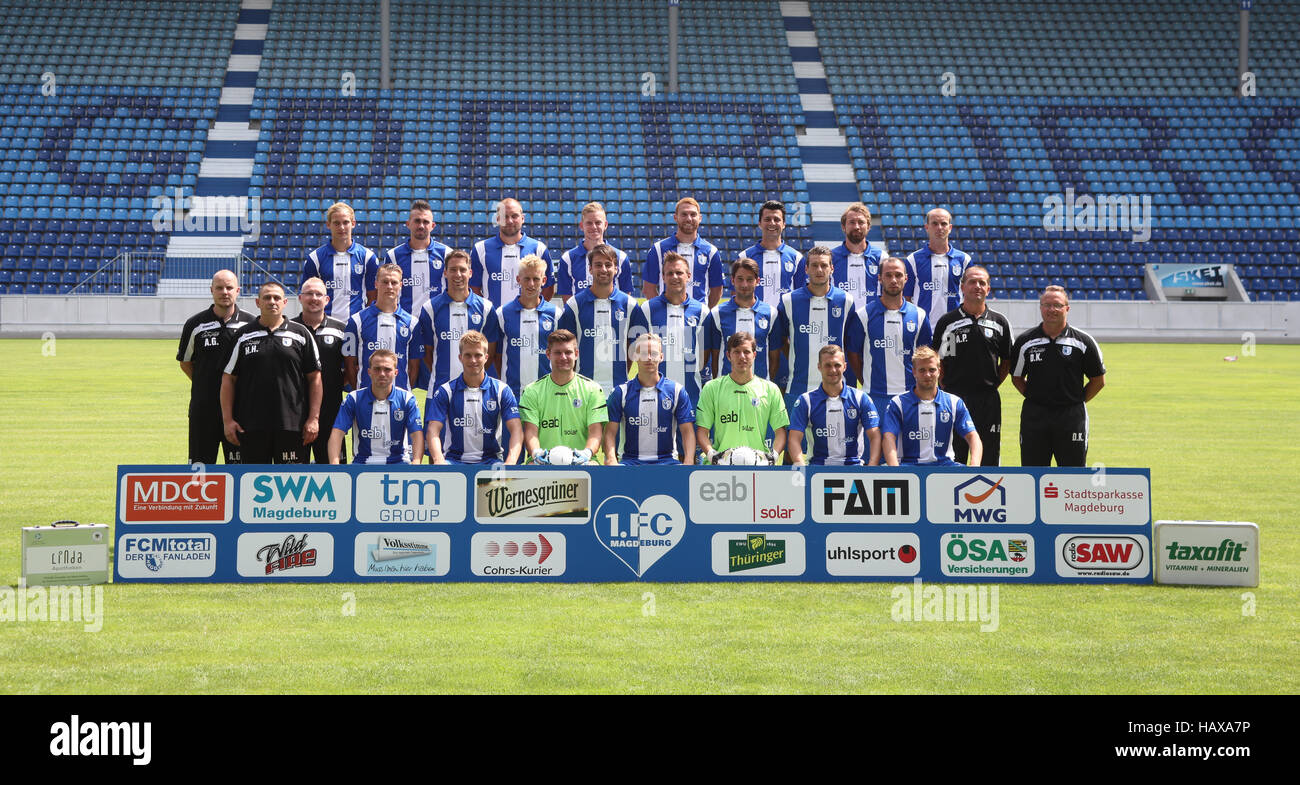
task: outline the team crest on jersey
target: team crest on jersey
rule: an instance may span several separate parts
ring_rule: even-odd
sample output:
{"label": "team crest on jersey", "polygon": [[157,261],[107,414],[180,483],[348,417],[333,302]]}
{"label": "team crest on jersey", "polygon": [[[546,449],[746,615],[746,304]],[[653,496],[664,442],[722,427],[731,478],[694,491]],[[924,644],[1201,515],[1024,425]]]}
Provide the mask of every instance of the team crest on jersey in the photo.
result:
{"label": "team crest on jersey", "polygon": [[698,325],[698,321],[697,317],[693,316],[688,316],[685,321],[687,326],[694,328]]}
{"label": "team crest on jersey", "polygon": [[788,272],[793,272],[795,267],[793,262],[787,261],[785,264],[785,270]]}
{"label": "team crest on jersey", "polygon": [[541,319],[540,322],[541,329],[548,331],[552,329],[552,322],[548,319]]}
{"label": "team crest on jersey", "polygon": [[335,340],[334,336],[326,335],[327,336],[322,336],[322,340],[326,345],[330,345],[334,343],[336,339]]}
{"label": "team crest on jersey", "polygon": [[939,412],[939,417],[940,421],[945,423],[949,422],[950,418],[950,414],[948,411],[944,410]]}
{"label": "team crest on jersey", "polygon": [[623,311],[614,311],[613,315],[616,320],[622,320],[624,315]]}
{"label": "team crest on jersey", "polygon": [[759,403],[758,399],[754,398],[751,398],[750,402],[752,407],[758,408]]}
{"label": "team crest on jersey", "polygon": [[878,266],[873,264],[868,266],[868,271],[873,275],[878,275]]}
{"label": "team crest on jersey", "polygon": [[908,320],[905,326],[908,331],[912,331],[916,329],[916,322]]}
{"label": "team crest on jersey", "polygon": [[1064,356],[1069,356],[1072,352],[1072,347],[1068,345],[1063,345],[1065,346],[1061,346],[1061,351]]}
{"label": "team crest on jersey", "polygon": [[497,403],[495,399],[489,399],[484,402],[484,407],[486,411],[491,412],[496,411],[497,407]]}
{"label": "team crest on jersey", "polygon": [[668,397],[661,398],[661,407],[666,411],[671,410],[672,406],[672,400]]}
{"label": "team crest on jersey", "polygon": [[432,268],[436,270],[442,268],[443,264],[442,260],[438,259],[433,259],[430,263]]}
{"label": "team crest on jersey", "polygon": [[476,324],[478,324],[483,320],[480,314],[475,313],[470,315],[470,321]]}
{"label": "team crest on jersey", "polygon": [[858,414],[858,409],[851,407],[846,410],[845,414],[848,419],[853,419],[857,418]]}
{"label": "team crest on jersey", "polygon": [[400,337],[406,338],[409,334],[409,329],[405,326],[399,328]]}
{"label": "team crest on jersey", "polygon": [[396,422],[402,422],[405,414],[404,410],[399,408],[393,411],[393,417]]}
{"label": "team crest on jersey", "polygon": [[760,318],[756,320],[756,322],[759,328],[766,330],[768,327],[768,320],[765,318]]}
{"label": "team crest on jersey", "polygon": [[839,307],[833,307],[831,310],[831,318],[840,318],[843,310]]}
{"label": "team crest on jersey", "polygon": [[988,327],[983,327],[983,331],[987,338],[993,339],[993,332],[992,328]]}
{"label": "team crest on jersey", "polygon": [[355,274],[360,275],[364,272],[364,265],[361,263],[357,263],[353,265],[353,270]]}
{"label": "team crest on jersey", "polygon": [[281,338],[281,344],[287,347],[292,347],[293,343],[292,339],[286,336]]}
{"label": "team crest on jersey", "polygon": [[707,263],[707,256],[702,253],[696,255],[696,261],[698,265],[702,266]]}
{"label": "team crest on jersey", "polygon": [[576,409],[582,406],[582,398],[572,398],[572,406]]}

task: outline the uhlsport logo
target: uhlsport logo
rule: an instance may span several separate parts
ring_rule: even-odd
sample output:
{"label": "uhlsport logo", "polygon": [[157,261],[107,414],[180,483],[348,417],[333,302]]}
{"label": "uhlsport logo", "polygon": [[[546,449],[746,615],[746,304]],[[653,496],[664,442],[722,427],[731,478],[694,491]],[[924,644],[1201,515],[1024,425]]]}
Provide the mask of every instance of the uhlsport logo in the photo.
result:
{"label": "uhlsport logo", "polygon": [[945,576],[958,577],[990,576],[1005,577],[1029,577],[1034,573],[1035,567],[1032,535],[1020,533],[1011,534],[997,533],[947,533],[940,538],[941,570]]}
{"label": "uhlsport logo", "polygon": [[456,524],[465,521],[466,513],[467,482],[464,475],[457,473],[440,473],[433,478],[426,472],[383,471],[364,471],[356,476],[356,520],[361,523]]}
{"label": "uhlsport logo", "polygon": [[689,482],[691,521],[698,524],[744,524],[748,523],[801,522],[805,516],[804,488],[785,481],[772,481],[776,475],[759,471],[725,471],[714,469],[692,471]]}
{"label": "uhlsport logo", "polygon": [[836,524],[851,523],[891,524],[914,523],[920,521],[919,478],[913,474],[874,474],[866,472],[851,473],[820,473],[816,475],[812,491],[813,505],[812,517],[815,522]]}
{"label": "uhlsport logo", "polygon": [[826,536],[826,567],[828,574],[838,576],[890,576],[909,577],[920,574],[921,565],[919,536],[913,533],[869,532],[832,532]]}
{"label": "uhlsport logo", "polygon": [[194,472],[189,474],[159,473],[127,473],[122,476],[119,492],[119,518],[125,524],[139,523],[164,524],[227,523],[232,519],[234,482],[232,475],[225,473]]}
{"label": "uhlsport logo", "polygon": [[560,532],[478,532],[471,539],[471,570],[475,575],[498,577],[556,577],[564,574],[567,566],[566,537]]}
{"label": "uhlsport logo", "polygon": [[348,522],[352,508],[352,478],[346,472],[306,472],[249,473],[242,476],[240,482],[240,515],[243,523],[290,523],[311,521],[333,523]]}
{"label": "uhlsport logo", "polygon": [[354,570],[359,577],[371,577],[443,576],[449,572],[450,560],[450,536],[443,532],[364,532],[355,538]]}
{"label": "uhlsport logo", "polygon": [[639,577],[643,577],[650,568],[680,542],[686,528],[686,516],[681,506],[672,496],[655,494],[639,504],[626,496],[614,496],[607,499],[598,507],[593,520],[593,528],[599,542]]}
{"label": "uhlsport logo", "polygon": [[1055,540],[1057,573],[1062,577],[1143,578],[1150,574],[1149,541],[1145,535],[1060,534]]}
{"label": "uhlsport logo", "polygon": [[803,535],[797,532],[781,531],[752,532],[718,532],[713,535],[711,543],[713,573],[720,576],[748,577],[773,576],[800,576],[806,571],[806,547]]}
{"label": "uhlsport logo", "polygon": [[332,574],[334,557],[332,535],[325,532],[248,532],[239,536],[237,543],[237,571],[241,576],[268,579],[293,579],[301,577],[324,577]]}
{"label": "uhlsport logo", "polygon": [[1035,496],[1036,482],[1031,474],[1005,473],[971,475],[965,472],[933,472],[926,478],[926,495],[929,521],[939,524],[1032,524],[1036,518]]}
{"label": "uhlsport logo", "polygon": [[117,566],[119,574],[125,578],[209,578],[215,573],[217,540],[214,534],[150,533],[146,534],[128,534],[119,538],[117,549]]}

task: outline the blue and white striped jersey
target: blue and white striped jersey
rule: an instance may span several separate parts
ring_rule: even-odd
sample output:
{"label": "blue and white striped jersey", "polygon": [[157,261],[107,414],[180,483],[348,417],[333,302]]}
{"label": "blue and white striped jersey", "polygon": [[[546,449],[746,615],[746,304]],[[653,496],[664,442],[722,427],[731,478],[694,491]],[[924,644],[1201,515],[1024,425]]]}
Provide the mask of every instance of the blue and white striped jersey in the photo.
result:
{"label": "blue and white striped jersey", "polygon": [[927,314],[931,331],[943,315],[959,306],[962,299],[960,288],[961,278],[966,268],[972,263],[970,255],[950,246],[948,254],[941,255],[932,253],[927,244],[906,257],[908,279],[904,288],[904,295]]}
{"label": "blue and white striped jersey", "polygon": [[304,264],[300,285],[313,277],[321,278],[331,298],[327,308],[328,315],[345,322],[354,314],[359,312],[365,307],[366,293],[375,288],[378,265],[378,258],[374,252],[354,241],[348,252],[336,252],[329,242],[311,252]]}
{"label": "blue and white striped jersey", "polygon": [[[517,244],[505,245],[498,235],[476,242],[471,250],[471,285],[481,290],[485,298],[495,303],[509,302],[520,295],[517,279],[519,261],[530,254],[536,254],[546,263],[549,271],[551,264],[546,244],[524,234]],[[548,280],[542,284],[544,288],[554,284],[553,276],[548,274]]]}
{"label": "blue and white striped jersey", "polygon": [[[583,244],[578,245],[564,252],[556,263],[554,278],[556,286],[556,294],[563,296],[571,296],[591,285],[591,277],[588,265],[589,253]],[[633,290],[631,264],[627,253],[615,247],[618,257],[619,269],[614,282],[616,288],[631,295],[635,294]]]}
{"label": "blue and white striped jersey", "polygon": [[790,417],[789,431],[802,431],[805,435],[805,450],[811,457],[811,463],[815,465],[860,465],[867,445],[866,431],[880,426],[880,418],[869,397],[847,384],[843,385],[840,395],[832,397],[820,385],[798,397]]}
{"label": "blue and white striped jersey", "polygon": [[681,385],[668,378],[662,377],[654,387],[645,387],[635,378],[616,387],[607,400],[607,410],[610,422],[618,423],[623,444],[622,463],[627,464],[660,463],[679,463],[677,438],[680,424],[695,422],[694,409],[691,400]]}
{"label": "blue and white striped jersey", "polygon": [[358,358],[358,378],[346,380],[357,390],[370,384],[367,373],[370,357],[376,350],[385,349],[395,352],[398,356],[398,364],[394,387],[410,389],[407,371],[411,347],[415,331],[415,319],[410,313],[399,307],[395,313],[382,313],[377,305],[371,305],[351,317],[345,328],[343,356]]}
{"label": "blue and white striped jersey", "polygon": [[463,370],[459,358],[459,340],[464,333],[470,330],[483,331],[494,313],[492,302],[470,291],[466,300],[458,302],[444,291],[425,304],[418,318],[411,351],[422,358],[430,347],[433,351],[430,380],[429,395],[443,384],[460,375]]}
{"label": "blue and white striped jersey", "polygon": [[734,300],[725,300],[707,313],[703,338],[703,351],[716,350],[720,356],[719,378],[730,373],[730,363],[726,353],[726,341],[736,332],[747,332],[755,337],[756,347],[754,374],[762,378],[769,378],[768,353],[771,332],[774,328],[776,312],[773,307],[759,300],[750,308],[740,308]]}
{"label": "blue and white striped jersey", "polygon": [[691,400],[697,400],[702,386],[708,379],[708,371],[702,368],[702,333],[707,309],[702,301],[688,298],[680,305],[670,304],[664,295],[659,295],[637,306],[632,315],[632,326],[628,335],[628,351],[642,333],[651,332],[659,336],[663,344],[663,359],[659,367],[659,374],[684,386]]}
{"label": "blue and white striped jersey", "polygon": [[664,254],[675,251],[691,262],[691,297],[707,303],[709,290],[723,285],[723,265],[719,249],[711,243],[699,237],[692,243],[682,243],[674,235],[654,243],[649,250],[642,270],[643,282],[658,286],[662,294],[662,265]]}
{"label": "blue and white striped jersey", "polygon": [[962,399],[938,389],[934,401],[922,401],[912,390],[892,398],[883,417],[881,433],[894,433],[900,464],[951,464],[953,457],[952,443],[954,430],[962,438],[975,430],[973,423]]}
{"label": "blue and white striped jersey", "polygon": [[345,432],[351,430],[353,439],[354,463],[381,464],[410,463],[409,434],[421,432],[423,428],[416,398],[409,391],[395,386],[385,399],[376,399],[369,385],[347,394],[333,424],[334,428]]}
{"label": "blue and white striped jersey", "polygon": [[879,266],[882,256],[881,251],[868,244],[863,254],[851,253],[843,242],[831,248],[832,264],[832,284],[837,287],[853,295],[858,310],[864,308],[867,302],[879,296]]}
{"label": "blue and white striped jersey", "polygon": [[874,299],[864,308],[857,311],[850,325],[847,347],[862,356],[862,389],[873,396],[898,395],[914,387],[911,355],[918,346],[929,346],[932,330],[924,312],[915,305],[905,302],[900,310],[887,310],[879,299]]}
{"label": "blue and white striped jersey", "polygon": [[580,291],[566,302],[560,316],[559,327],[573,332],[579,339],[579,352],[577,373],[599,383],[606,394],[628,378],[627,356],[625,349],[635,302],[624,292],[615,289],[609,298],[596,298],[589,287]]}
{"label": "blue and white striped jersey", "polygon": [[439,386],[426,403],[426,421],[430,424],[437,422],[443,425],[440,435],[445,458],[460,463],[490,463],[504,459],[509,449],[509,436],[505,426],[506,421],[520,418],[516,397],[504,383],[494,377],[486,376],[482,385],[468,388],[462,373],[451,381]]}
{"label": "blue and white striped jersey", "polygon": [[[777,310],[777,318],[771,341],[774,347],[779,347],[788,337],[790,373],[785,393],[802,393],[821,383],[821,376],[818,367],[818,353],[823,346],[830,344],[845,347],[849,324],[855,319],[854,297],[832,285],[825,296],[815,295],[805,286],[783,295]],[[844,380],[847,386],[856,386],[856,379],[851,369],[846,369]]]}
{"label": "blue and white striped jersey", "polygon": [[384,261],[397,264],[402,269],[403,283],[400,301],[401,308],[412,314],[418,314],[425,302],[443,291],[444,287],[443,265],[446,255],[451,249],[446,245],[436,241],[430,240],[429,248],[412,251],[409,245],[409,241],[389,250]]}
{"label": "blue and white striped jersey", "polygon": [[792,291],[805,285],[807,280],[803,254],[784,243],[776,250],[765,250],[760,243],[743,250],[740,256],[754,260],[760,268],[760,277],[755,293],[757,300],[770,304],[774,309],[779,303],[780,295]]}
{"label": "blue and white striped jersey", "polygon": [[501,370],[502,379],[518,399],[522,394],[523,388],[550,372],[550,362],[546,355],[547,339],[558,326],[558,310],[552,302],[542,300],[536,308],[526,309],[517,298],[504,306],[496,309],[487,321],[486,337],[494,344],[502,359]]}

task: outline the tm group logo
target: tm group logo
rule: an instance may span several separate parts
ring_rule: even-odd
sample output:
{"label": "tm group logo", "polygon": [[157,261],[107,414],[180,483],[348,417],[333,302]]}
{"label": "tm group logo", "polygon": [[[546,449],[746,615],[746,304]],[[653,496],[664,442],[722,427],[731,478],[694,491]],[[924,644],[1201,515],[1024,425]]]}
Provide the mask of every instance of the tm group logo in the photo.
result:
{"label": "tm group logo", "polygon": [[677,545],[685,534],[686,514],[677,500],[667,495],[654,495],[639,503],[625,496],[615,496],[608,498],[598,507],[593,520],[593,528],[598,541],[638,577],[643,577],[650,568]]}
{"label": "tm group logo", "polygon": [[123,578],[210,578],[215,572],[216,537],[211,534],[151,533],[139,535],[125,535],[119,539],[118,551],[118,570]]}
{"label": "tm group logo", "polygon": [[356,478],[356,521],[364,523],[454,524],[463,522],[466,516],[467,482],[465,476],[457,473],[445,473],[433,478],[424,473],[385,471],[361,472]]}
{"label": "tm group logo", "polygon": [[840,474],[820,473],[815,476],[813,492],[813,518],[815,522],[836,524],[849,523],[893,524],[918,522],[920,518],[919,481],[917,475],[881,474],[875,475],[868,473]]}
{"label": "tm group logo", "polygon": [[954,577],[1031,577],[1035,569],[1032,535],[1023,533],[1005,534],[959,533],[947,533],[940,538],[941,560],[941,570],[945,576]]}

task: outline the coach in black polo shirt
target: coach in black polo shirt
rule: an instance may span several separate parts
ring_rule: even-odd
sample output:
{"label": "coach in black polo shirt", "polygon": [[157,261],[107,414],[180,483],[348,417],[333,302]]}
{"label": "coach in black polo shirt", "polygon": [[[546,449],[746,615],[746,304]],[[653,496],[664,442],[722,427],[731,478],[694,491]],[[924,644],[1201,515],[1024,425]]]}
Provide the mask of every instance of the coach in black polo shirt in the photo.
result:
{"label": "coach in black polo shirt", "polygon": [[259,318],[236,333],[234,346],[222,380],[221,403],[226,439],[241,446],[243,463],[304,463],[307,455],[305,446],[317,439],[322,392],[319,356],[311,331],[301,324],[285,319],[282,314],[285,298],[283,287],[276,283],[265,283],[259,291],[257,301],[261,314]]}
{"label": "coach in black polo shirt", "polygon": [[[1087,333],[1067,326],[1069,303],[1066,291],[1060,286],[1048,286],[1040,298],[1041,324],[1019,336],[1012,348],[1013,365],[1012,382],[1026,399],[1022,407],[1020,433],[1022,466],[1050,466],[1054,455],[1058,466],[1085,466],[1087,461],[1088,423],[1086,404],[1103,388],[1105,371],[1101,353],[1094,339]],[[1083,376],[1089,377],[1085,387]]]}
{"label": "coach in black polo shirt", "polygon": [[177,358],[181,369],[191,381],[191,394],[189,407],[188,463],[215,464],[219,444],[227,464],[240,462],[240,448],[224,439],[220,399],[222,373],[237,331],[255,320],[256,316],[238,308],[239,283],[233,271],[221,270],[214,275],[210,287],[213,305],[190,318],[183,327]]}
{"label": "coach in black polo shirt", "polygon": [[[1009,373],[1012,340],[1010,324],[1004,315],[986,308],[986,298],[990,291],[989,273],[983,266],[971,265],[963,272],[961,282],[962,302],[959,307],[943,315],[936,324],[931,346],[940,355],[942,366],[942,389],[963,399],[976,428],[984,449],[981,466],[996,466],[1000,465],[1001,401],[998,388]],[[959,438],[952,445],[957,463],[966,464],[969,446]]]}
{"label": "coach in black polo shirt", "polygon": [[[300,288],[299,299],[302,309],[300,314],[292,320],[303,325],[313,333],[321,366],[322,397],[319,420],[323,425],[316,439],[307,446],[309,457],[313,457],[316,464],[329,464],[328,448],[329,431],[341,406],[344,389],[344,365],[343,350],[345,323],[327,315],[325,309],[331,299],[321,278],[313,277],[304,282]],[[345,446],[342,456],[343,463],[347,461]]]}

